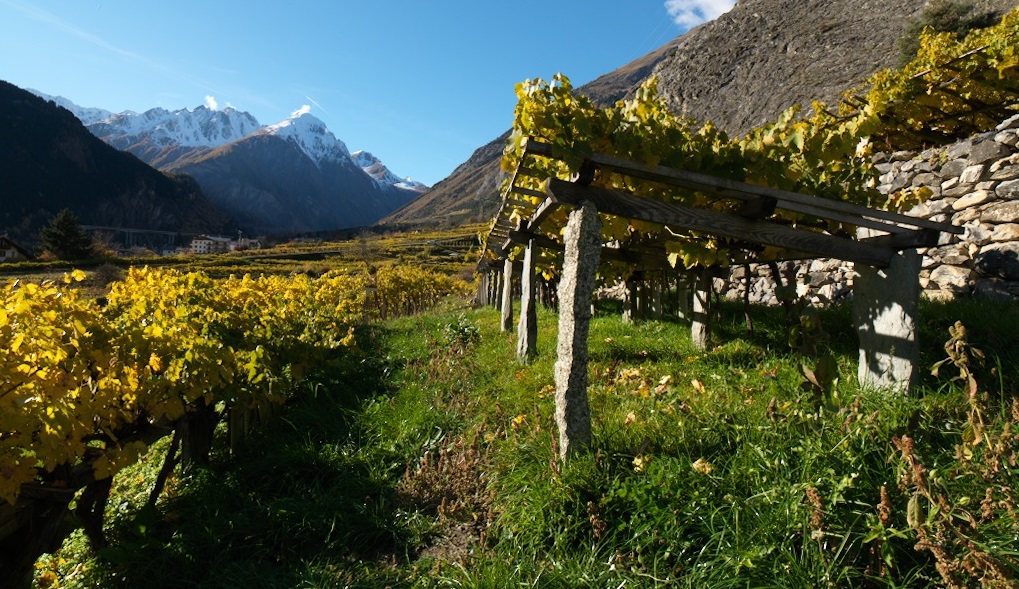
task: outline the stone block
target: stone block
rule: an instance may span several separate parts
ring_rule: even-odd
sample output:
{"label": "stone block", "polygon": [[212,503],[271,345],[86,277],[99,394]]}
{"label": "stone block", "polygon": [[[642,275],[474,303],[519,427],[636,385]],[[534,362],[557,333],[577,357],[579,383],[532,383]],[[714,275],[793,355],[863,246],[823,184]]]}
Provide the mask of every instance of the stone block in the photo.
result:
{"label": "stone block", "polygon": [[952,187],[947,189],[945,189],[943,185],[942,194],[942,198],[956,198],[971,193],[975,188],[972,183],[965,183],[959,182]]}
{"label": "stone block", "polygon": [[974,258],[976,270],[983,275],[996,277],[1008,280],[1019,280],[1019,243],[1012,242],[1008,243],[993,243],[982,248]]}
{"label": "stone block", "polygon": [[997,131],[1003,131],[1007,129],[1015,129],[1019,128],[1019,114],[1010,117],[998,125],[996,128]]}
{"label": "stone block", "polygon": [[1015,200],[1019,199],[1019,179],[1000,182],[995,190],[995,194],[1003,199],[1010,200]]}
{"label": "stone block", "polygon": [[996,194],[987,190],[977,190],[959,198],[951,205],[953,210],[957,211],[976,206],[982,205],[994,199]]}
{"label": "stone block", "polygon": [[[962,238],[966,243],[975,243],[981,245],[988,243],[992,240],[992,232],[990,227],[979,222],[979,220],[973,220],[965,224],[965,232]],[[957,262],[948,262],[952,264]]]}
{"label": "stone block", "polygon": [[1002,131],[996,134],[994,139],[996,143],[1011,147],[1015,147],[1019,142],[1019,133],[1013,129],[1007,129],[1009,130]]}
{"label": "stone block", "polygon": [[1019,201],[1015,200],[1004,201],[991,204],[981,212],[980,218],[987,223],[1008,223],[1019,219]]}
{"label": "stone block", "polygon": [[912,180],[911,185],[915,187],[922,186],[927,186],[931,187],[936,186],[940,189],[941,179],[939,175],[929,172],[923,172],[914,176]]}
{"label": "stone block", "polygon": [[1004,223],[995,226],[992,231],[989,238],[991,242],[1000,242],[1019,241],[1019,223]]}
{"label": "stone block", "polygon": [[969,152],[967,158],[971,165],[981,164],[1007,156],[1011,151],[1007,146],[992,140],[985,141],[975,144]]}
{"label": "stone block", "polygon": [[1000,167],[996,170],[991,170],[990,180],[1000,181],[1013,180],[1019,178],[1019,166],[1012,164]]}
{"label": "stone block", "polygon": [[946,179],[950,178],[957,177],[970,165],[967,159],[953,159],[943,165],[940,171],[941,176]]}
{"label": "stone block", "polygon": [[940,290],[956,293],[962,293],[969,292],[971,285],[972,271],[966,267],[947,265],[941,265],[933,270],[930,277],[931,281],[937,285]]}

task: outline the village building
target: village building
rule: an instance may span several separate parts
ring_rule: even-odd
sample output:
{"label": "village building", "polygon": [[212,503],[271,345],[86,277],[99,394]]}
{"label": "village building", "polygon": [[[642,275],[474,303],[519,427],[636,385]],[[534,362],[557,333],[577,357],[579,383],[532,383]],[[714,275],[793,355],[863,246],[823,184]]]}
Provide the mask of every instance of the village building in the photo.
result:
{"label": "village building", "polygon": [[207,254],[224,253],[232,251],[241,251],[261,248],[261,244],[259,240],[240,237],[235,240],[226,237],[201,235],[193,239],[190,244],[190,252],[196,254]]}
{"label": "village building", "polygon": [[0,237],[0,263],[21,261],[31,259],[31,254],[12,240],[4,233]]}

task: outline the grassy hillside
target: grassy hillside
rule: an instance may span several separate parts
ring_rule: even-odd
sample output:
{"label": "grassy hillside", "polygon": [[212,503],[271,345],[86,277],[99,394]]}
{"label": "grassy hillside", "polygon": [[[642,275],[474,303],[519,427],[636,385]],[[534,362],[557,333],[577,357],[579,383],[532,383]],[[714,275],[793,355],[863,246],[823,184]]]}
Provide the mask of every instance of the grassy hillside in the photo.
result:
{"label": "grassy hillside", "polygon": [[159,455],[123,477],[110,503],[111,546],[91,556],[81,538],[73,536],[60,552],[38,564],[38,586],[101,587],[623,587],[925,587],[943,584],[1005,586],[1019,575],[1015,546],[1019,410],[1014,376],[1019,365],[1019,310],[1013,305],[964,303],[924,305],[921,328],[925,370],[944,357],[949,327],[959,319],[969,328],[967,341],[955,341],[956,360],[969,343],[985,351],[985,363],[969,365],[979,388],[969,396],[948,364],[910,399],[860,391],[855,387],[855,352],[848,307],[824,312],[827,347],[837,356],[840,378],[828,391],[806,385],[801,366],[813,362],[790,351],[780,311],[755,307],[755,333],[746,334],[741,308],[724,306],[717,323],[723,344],[706,353],[693,350],[686,327],[671,321],[624,325],[611,305],[599,308],[591,333],[590,393],[594,426],[594,452],[567,465],[558,463],[553,412],[554,314],[540,311],[539,356],[526,367],[514,361],[514,335],[499,333],[497,313],[456,303],[432,313],[364,327],[358,334],[361,357],[341,373],[320,373],[304,396],[234,458],[220,452],[209,466],[175,474],[156,510],[139,510]]}

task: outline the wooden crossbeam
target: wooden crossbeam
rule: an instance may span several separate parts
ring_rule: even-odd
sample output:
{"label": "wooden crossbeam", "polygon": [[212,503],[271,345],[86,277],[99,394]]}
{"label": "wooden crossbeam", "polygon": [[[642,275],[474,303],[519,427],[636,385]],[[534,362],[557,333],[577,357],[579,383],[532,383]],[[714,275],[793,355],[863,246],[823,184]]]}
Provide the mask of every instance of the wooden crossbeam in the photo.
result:
{"label": "wooden crossbeam", "polygon": [[[669,268],[666,254],[664,249],[659,252],[621,249],[610,247],[601,247],[601,259],[618,261],[647,268],[660,269]],[[525,231],[511,231],[502,247],[502,251],[507,251],[517,244],[527,244],[530,240],[537,247],[551,251],[562,252],[566,249],[564,245],[544,235]]]}
{"label": "wooden crossbeam", "polygon": [[[599,166],[609,168],[634,177],[660,182],[691,190],[716,192],[724,196],[745,201],[765,196],[776,199],[776,208],[893,233],[910,230],[896,225],[925,228],[962,235],[963,229],[949,224],[932,222],[928,220],[829,199],[820,198],[789,191],[743,183],[700,173],[659,166],[644,166],[622,158],[594,153],[589,159]],[[551,157],[552,149],[550,145],[530,141],[527,145],[529,151]]]}
{"label": "wooden crossbeam", "polygon": [[506,242],[503,246],[503,250],[507,250],[514,244],[526,244],[532,240],[536,246],[545,249],[553,251],[564,251],[564,246],[548,237],[543,235],[527,231],[510,231]]}
{"label": "wooden crossbeam", "polygon": [[[546,198],[536,209],[528,221],[527,227],[531,230],[536,231],[548,217],[552,215],[560,204],[551,198]],[[545,197],[544,193],[542,196]]]}
{"label": "wooden crossbeam", "polygon": [[543,192],[531,189],[520,187],[513,186],[511,189],[512,193],[541,198],[545,198],[545,194]]}
{"label": "wooden crossbeam", "polygon": [[879,268],[887,268],[895,251],[891,248],[794,228],[758,220],[747,219],[734,215],[699,209],[683,205],[644,199],[628,193],[596,187],[580,186],[557,179],[550,179],[545,187],[550,199],[555,201],[576,206],[585,201],[591,201],[599,212],[685,229],[709,233],[723,237],[811,253],[819,257],[835,258],[860,263]]}

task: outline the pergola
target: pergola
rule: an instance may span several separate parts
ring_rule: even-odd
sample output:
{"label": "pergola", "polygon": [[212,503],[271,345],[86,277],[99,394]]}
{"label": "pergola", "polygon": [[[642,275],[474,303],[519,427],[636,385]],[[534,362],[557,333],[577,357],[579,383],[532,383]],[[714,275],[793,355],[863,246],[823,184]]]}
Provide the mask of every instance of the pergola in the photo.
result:
{"label": "pergola", "polygon": [[[740,182],[696,172],[642,164],[604,154],[591,154],[571,180],[543,178],[533,165],[534,158],[558,158],[551,145],[528,139],[487,238],[487,249],[479,268],[482,275],[478,296],[483,303],[495,302],[501,307],[504,331],[512,330],[512,283],[515,273],[520,276],[521,294],[517,354],[524,362],[534,353],[536,340],[535,294],[536,290],[535,260],[540,248],[563,253],[563,264],[557,292],[560,305],[556,369],[556,412],[562,457],[590,443],[590,420],[587,402],[587,340],[593,295],[600,259],[615,259],[650,269],[671,269],[663,243],[645,242],[629,247],[603,240],[599,213],[644,222],[663,227],[719,237],[744,246],[746,262],[828,258],[855,262],[858,275],[854,283],[854,319],[860,342],[859,380],[861,384],[906,392],[912,384],[919,353],[916,336],[920,259],[915,248],[936,246],[945,234],[963,234],[962,228],[874,208]],[[591,185],[599,169],[731,201],[729,212],[643,198],[631,193]],[[706,271],[697,280],[693,295],[692,335],[696,345],[707,346],[710,272]],[[820,219],[821,225],[799,227],[772,216],[780,210]],[[827,222],[857,227],[857,235],[834,235],[819,228]],[[527,176],[543,181],[544,191],[521,186]],[[522,264],[515,264],[508,255],[521,244],[524,248]],[[555,214],[564,207],[569,215]]]}

